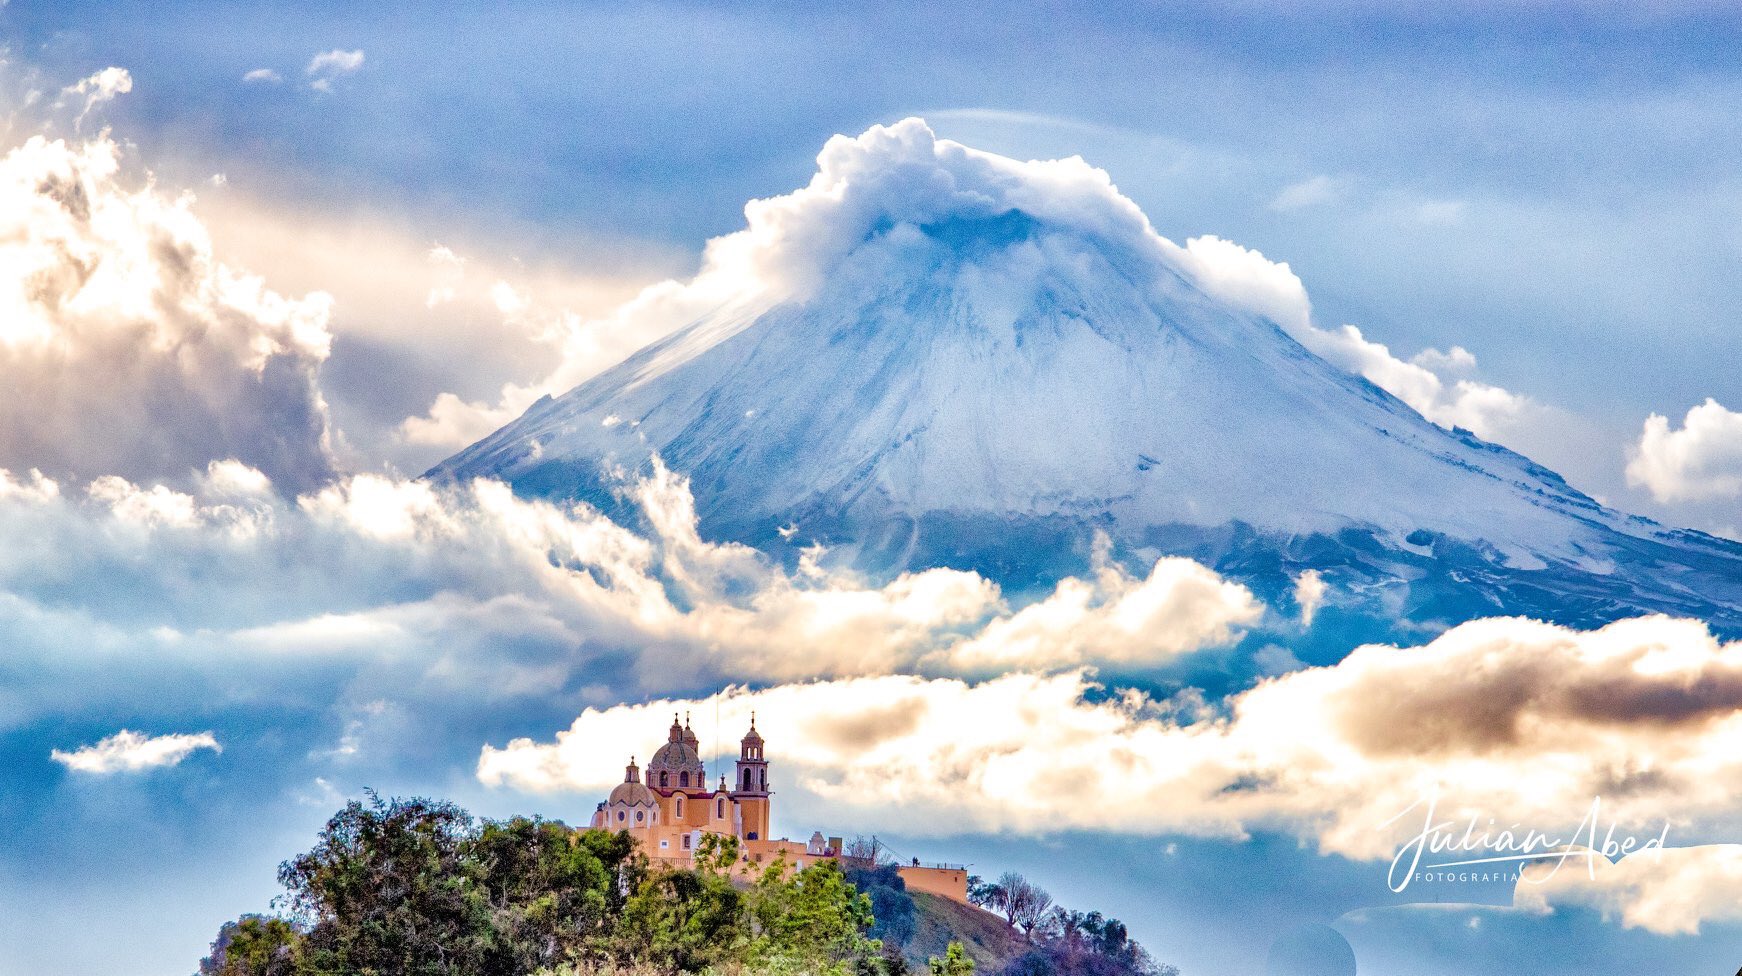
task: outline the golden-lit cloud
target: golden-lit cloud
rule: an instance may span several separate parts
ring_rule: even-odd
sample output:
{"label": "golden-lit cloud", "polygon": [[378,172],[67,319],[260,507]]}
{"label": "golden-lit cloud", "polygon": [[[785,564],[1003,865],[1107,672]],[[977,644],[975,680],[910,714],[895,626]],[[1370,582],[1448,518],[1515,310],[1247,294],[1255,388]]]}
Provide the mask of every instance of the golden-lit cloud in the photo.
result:
{"label": "golden-lit cloud", "polygon": [[[623,694],[637,687],[704,686],[737,680],[784,681],[907,672],[946,674],[984,671],[1006,660],[1049,669],[1105,661],[1144,666],[1234,642],[1264,611],[1248,591],[1187,560],[1163,560],[1143,579],[1104,565],[1092,580],[1066,579],[1034,605],[1012,607],[997,585],[976,573],[936,568],[877,583],[821,568],[813,553],[790,570],[741,545],[702,540],[687,482],[655,462],[651,477],[622,485],[645,517],[646,535],[628,529],[589,507],[519,499],[499,481],[446,485],[368,474],[349,476],[287,501],[256,468],[226,460],[211,464],[184,490],[111,476],[64,484],[38,474],[0,474],[0,532],[12,543],[0,556],[0,588],[26,600],[86,580],[116,580],[116,587],[86,587],[88,612],[112,627],[148,630],[151,644],[279,654],[296,650],[418,665],[421,654],[433,673],[490,671],[493,648],[523,647],[527,666],[555,680],[600,658],[619,661]],[[505,662],[491,684],[499,689],[513,665]]]}
{"label": "golden-lit cloud", "polygon": [[1363,858],[1389,857],[1418,824],[1381,825],[1433,795],[1442,818],[1486,817],[1569,831],[1599,796],[1613,822],[1742,823],[1736,798],[1742,779],[1742,646],[1720,643],[1698,622],[1650,616],[1584,632],[1521,619],[1491,619],[1461,625],[1423,647],[1363,646],[1341,662],[1267,680],[1213,710],[1191,695],[1167,701],[1139,691],[1099,686],[1086,670],[1008,674],[977,682],[954,677],[883,676],[728,690],[715,698],[589,709],[550,742],[523,739],[483,749],[477,772],[485,783],[535,791],[600,789],[614,780],[625,746],[640,741],[673,709],[720,715],[727,729],[745,723],[751,709],[791,782],[860,821],[918,832],[1053,831],[1074,828],[1235,835],[1259,827],[1291,830],[1330,851]]}
{"label": "golden-lit cloud", "polygon": [[1515,885],[1514,906],[1529,911],[1547,914],[1561,908],[1585,908],[1597,911],[1605,920],[1663,935],[1698,935],[1706,923],[1742,923],[1742,845],[1719,844],[1690,847],[1669,847],[1632,853],[1614,862],[1598,856],[1535,864],[1525,869]]}
{"label": "golden-lit cloud", "polygon": [[[120,147],[105,135],[81,143],[33,137],[0,158],[0,369],[8,394],[0,400],[0,466],[77,477],[116,475],[133,479],[174,477],[218,459],[239,458],[291,489],[316,485],[333,474],[331,431],[317,376],[330,350],[330,299],[318,292],[296,299],[274,292],[259,278],[220,261],[188,195],[170,196],[148,181],[123,178]],[[124,74],[94,78],[84,96],[93,99],[126,91]]]}

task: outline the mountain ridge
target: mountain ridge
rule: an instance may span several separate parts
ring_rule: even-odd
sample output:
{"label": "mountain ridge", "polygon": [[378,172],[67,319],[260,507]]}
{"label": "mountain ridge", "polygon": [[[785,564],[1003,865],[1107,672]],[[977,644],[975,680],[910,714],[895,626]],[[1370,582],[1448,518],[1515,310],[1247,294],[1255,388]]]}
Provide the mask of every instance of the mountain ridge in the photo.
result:
{"label": "mountain ridge", "polygon": [[[1462,429],[1441,429],[1385,390],[1316,356],[1269,316],[1216,295],[1100,173],[1079,162],[1020,163],[958,147],[908,123],[829,145],[810,188],[747,208],[752,255],[784,254],[798,284],[718,306],[432,469],[433,479],[503,478],[525,495],[585,501],[621,515],[613,488],[623,470],[644,470],[654,455],[690,480],[705,535],[749,543],[781,558],[814,541],[832,547],[836,561],[876,577],[937,564],[978,570],[1019,591],[1075,571],[1099,532],[1135,562],[1168,553],[1193,556],[1274,598],[1305,568],[1333,575],[1345,604],[1449,623],[1475,615],[1519,613],[1583,625],[1650,611],[1702,616],[1724,629],[1742,624],[1742,546],[1610,510],[1533,460]],[[783,235],[814,244],[818,265],[804,265]]]}

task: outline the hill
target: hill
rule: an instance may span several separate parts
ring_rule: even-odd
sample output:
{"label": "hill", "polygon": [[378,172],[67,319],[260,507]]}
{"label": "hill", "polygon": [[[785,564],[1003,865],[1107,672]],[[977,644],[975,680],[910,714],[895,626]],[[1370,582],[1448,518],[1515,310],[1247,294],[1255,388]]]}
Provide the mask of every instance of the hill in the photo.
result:
{"label": "hill", "polygon": [[977,973],[996,973],[1028,948],[1026,941],[1009,927],[1004,919],[983,909],[922,892],[911,892],[916,910],[915,932],[902,954],[916,972],[925,972],[928,959],[944,957],[949,942],[958,940],[975,963]]}

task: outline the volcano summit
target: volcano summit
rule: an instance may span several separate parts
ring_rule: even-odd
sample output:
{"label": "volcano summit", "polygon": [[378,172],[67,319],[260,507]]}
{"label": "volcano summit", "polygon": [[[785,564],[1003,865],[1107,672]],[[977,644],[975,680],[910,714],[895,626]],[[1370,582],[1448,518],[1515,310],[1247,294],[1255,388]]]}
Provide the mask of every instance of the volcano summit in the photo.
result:
{"label": "volcano summit", "polygon": [[828,142],[809,187],[747,206],[748,228],[710,243],[701,273],[691,283],[651,291],[625,313],[672,316],[681,327],[559,398],[543,398],[520,418],[432,470],[432,478],[502,478],[523,495],[588,501],[616,514],[620,474],[660,459],[691,479],[703,532],[786,556],[813,542],[873,577],[936,564],[975,569],[1017,590],[1080,568],[1102,532],[1125,559],[1191,555],[1277,601],[1300,571],[1319,569],[1344,608],[1437,624],[1494,614],[1525,614],[1582,626],[1649,611],[1703,617],[1726,631],[1742,627],[1742,546],[1608,510],[1533,461],[1463,430],[1438,427],[1388,392],[1319,358],[1279,324],[1276,264],[1256,275],[1163,239],[1106,176],[1078,159],[1021,163],[939,139],[913,119]]}

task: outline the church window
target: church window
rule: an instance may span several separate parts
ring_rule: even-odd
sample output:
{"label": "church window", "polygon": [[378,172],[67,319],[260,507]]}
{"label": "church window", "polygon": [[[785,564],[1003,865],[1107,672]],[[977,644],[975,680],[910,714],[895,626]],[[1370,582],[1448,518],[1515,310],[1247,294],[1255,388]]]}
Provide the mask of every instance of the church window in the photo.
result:
{"label": "church window", "polygon": [[686,850],[691,849],[691,835],[686,833],[682,839],[682,847]]}
{"label": "church window", "polygon": [[636,813],[636,822],[639,823],[643,822],[644,818],[644,812],[638,810]]}
{"label": "church window", "polygon": [[724,819],[725,815],[724,810],[724,799],[722,798],[717,801],[717,807],[716,818],[720,819]]}
{"label": "church window", "polygon": [[617,819],[620,823],[624,820],[626,815],[625,811],[619,810],[617,813]]}
{"label": "church window", "polygon": [[682,819],[683,815],[683,800],[682,796],[676,797],[675,808],[675,815],[678,819]]}
{"label": "church window", "polygon": [[662,771],[659,776],[660,782],[660,787],[664,788],[668,787],[668,772]]}
{"label": "church window", "polygon": [[746,768],[742,773],[742,785],[741,789],[745,791],[749,791],[751,787],[751,772]]}
{"label": "church window", "polygon": [[685,787],[689,787],[689,773],[686,771],[680,773],[680,786]]}

